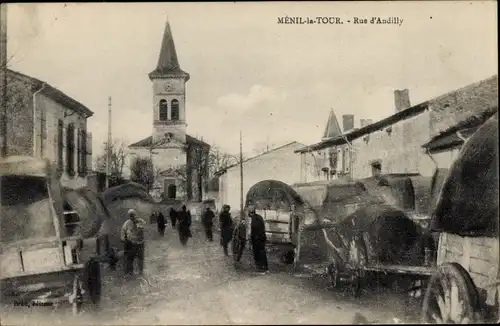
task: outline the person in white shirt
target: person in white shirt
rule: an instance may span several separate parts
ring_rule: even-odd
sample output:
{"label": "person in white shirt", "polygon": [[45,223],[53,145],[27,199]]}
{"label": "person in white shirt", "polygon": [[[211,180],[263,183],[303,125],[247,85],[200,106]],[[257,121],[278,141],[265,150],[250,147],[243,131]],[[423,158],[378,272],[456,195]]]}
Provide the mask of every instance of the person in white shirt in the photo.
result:
{"label": "person in white shirt", "polygon": [[137,216],[135,210],[131,209],[128,212],[129,219],[123,224],[121,231],[121,239],[124,245],[125,274],[129,276],[133,274],[133,267],[135,258],[139,259],[138,260],[139,275],[143,273],[144,261],[144,229],[146,222]]}

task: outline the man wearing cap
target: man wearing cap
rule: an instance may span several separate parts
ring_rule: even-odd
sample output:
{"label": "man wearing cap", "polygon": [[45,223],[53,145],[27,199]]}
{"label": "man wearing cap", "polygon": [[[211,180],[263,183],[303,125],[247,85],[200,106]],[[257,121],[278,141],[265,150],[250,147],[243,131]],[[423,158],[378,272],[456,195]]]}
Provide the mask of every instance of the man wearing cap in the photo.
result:
{"label": "man wearing cap", "polygon": [[133,264],[136,257],[138,258],[139,272],[142,275],[144,264],[144,229],[146,222],[137,216],[135,210],[129,208],[128,214],[129,218],[123,225],[121,232],[121,239],[124,243],[125,274],[129,276],[133,274]]}

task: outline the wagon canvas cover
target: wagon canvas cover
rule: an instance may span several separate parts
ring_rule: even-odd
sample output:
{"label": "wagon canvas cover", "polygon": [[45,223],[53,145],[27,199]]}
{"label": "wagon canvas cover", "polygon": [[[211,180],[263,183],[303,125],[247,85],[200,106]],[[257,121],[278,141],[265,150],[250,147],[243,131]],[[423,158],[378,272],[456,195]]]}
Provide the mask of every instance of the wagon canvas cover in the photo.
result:
{"label": "wagon canvas cover", "polygon": [[464,145],[458,157],[451,167],[448,176],[443,185],[436,207],[432,216],[431,226],[433,230],[457,234],[463,236],[487,236],[498,237],[499,196],[498,191],[498,114],[496,114],[482,125]]}

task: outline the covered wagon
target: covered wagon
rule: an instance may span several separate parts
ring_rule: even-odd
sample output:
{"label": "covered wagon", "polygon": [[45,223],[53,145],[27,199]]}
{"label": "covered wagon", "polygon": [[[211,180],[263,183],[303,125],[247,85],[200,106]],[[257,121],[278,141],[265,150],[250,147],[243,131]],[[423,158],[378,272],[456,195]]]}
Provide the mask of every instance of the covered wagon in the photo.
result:
{"label": "covered wagon", "polygon": [[11,299],[24,304],[52,304],[66,301],[72,304],[74,312],[78,312],[87,297],[92,303],[98,303],[100,298],[100,265],[95,260],[82,258],[83,238],[90,236],[100,227],[101,219],[95,215],[81,216],[75,213],[65,197],[60,185],[56,168],[48,161],[30,157],[14,156],[0,160],[1,209],[0,214],[1,245],[0,249],[1,261],[0,279],[2,287],[2,297],[5,303]]}
{"label": "covered wagon", "polygon": [[498,113],[487,121],[465,142],[457,158],[452,165],[440,191],[435,209],[432,215],[431,229],[440,234],[437,259],[437,270],[429,282],[422,307],[422,321],[428,323],[466,323],[471,322],[498,321],[500,288],[499,275],[499,242],[498,221],[499,217],[498,168]]}

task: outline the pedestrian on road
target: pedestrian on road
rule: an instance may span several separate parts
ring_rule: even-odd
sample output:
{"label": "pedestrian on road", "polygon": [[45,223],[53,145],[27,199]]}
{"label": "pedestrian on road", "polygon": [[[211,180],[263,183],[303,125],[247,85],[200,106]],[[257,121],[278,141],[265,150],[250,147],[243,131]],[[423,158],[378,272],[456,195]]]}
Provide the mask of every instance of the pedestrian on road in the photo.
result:
{"label": "pedestrian on road", "polygon": [[138,261],[139,274],[143,274],[144,260],[144,229],[146,222],[137,216],[135,210],[129,208],[128,214],[129,218],[123,225],[121,231],[121,240],[123,241],[124,245],[125,274],[130,277],[133,273],[134,265],[134,261],[137,257]]}
{"label": "pedestrian on road", "polygon": [[180,241],[183,246],[186,246],[188,239],[188,238],[192,236],[190,228],[191,226],[191,214],[189,210],[188,211],[185,205],[183,205],[181,211],[178,215],[178,227],[179,237]]}
{"label": "pedestrian on road", "polygon": [[264,273],[268,273],[268,263],[267,259],[266,246],[267,238],[265,230],[265,223],[263,217],[257,214],[256,211],[255,206],[249,206],[250,226],[250,235],[252,246],[255,263],[257,268],[259,272]]}
{"label": "pedestrian on road", "polygon": [[208,205],[206,209],[206,210],[203,214],[202,218],[202,222],[204,227],[206,238],[208,241],[213,242],[213,221],[215,217],[214,213]]}
{"label": "pedestrian on road", "polygon": [[159,234],[163,237],[165,233],[166,223],[166,221],[164,215],[160,212],[158,213],[157,214],[157,225]]}
{"label": "pedestrian on road", "polygon": [[176,229],[176,225],[178,213],[174,208],[175,207],[171,207],[169,212],[169,216],[171,220],[172,226],[172,228]]}
{"label": "pedestrian on road", "polygon": [[244,250],[246,246],[247,236],[247,232],[246,223],[245,219],[240,219],[237,223],[236,227],[234,229],[232,239],[232,248],[233,258],[236,263],[240,261],[242,257]]}
{"label": "pedestrian on road", "polygon": [[230,205],[223,205],[222,211],[219,216],[219,223],[221,231],[221,245],[223,248],[225,256],[228,256],[228,246],[232,239],[233,233],[233,222],[230,211]]}

